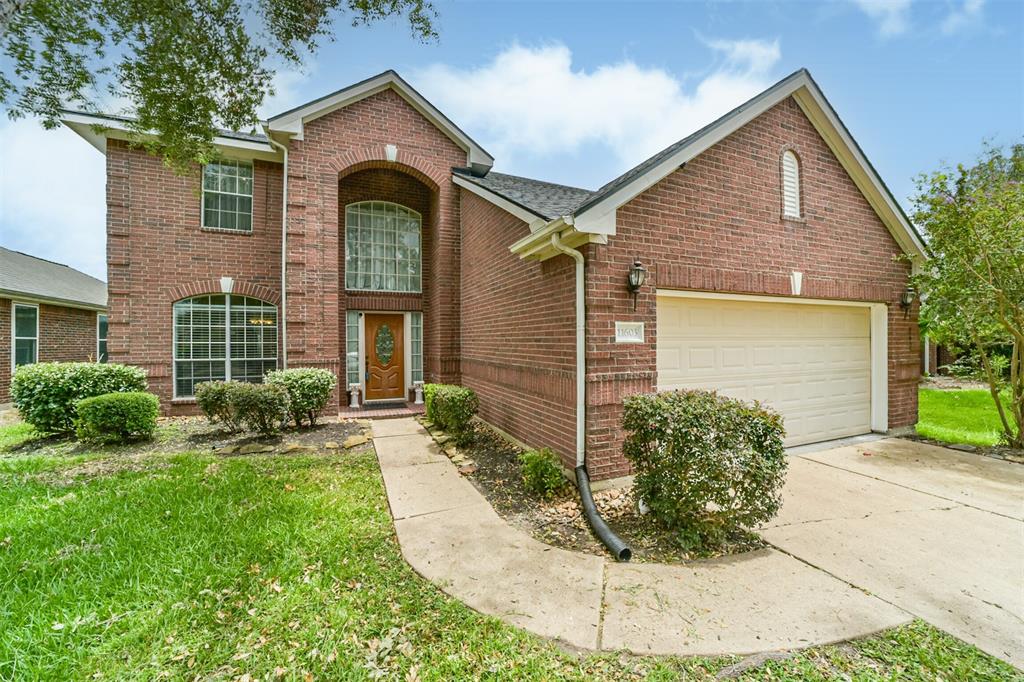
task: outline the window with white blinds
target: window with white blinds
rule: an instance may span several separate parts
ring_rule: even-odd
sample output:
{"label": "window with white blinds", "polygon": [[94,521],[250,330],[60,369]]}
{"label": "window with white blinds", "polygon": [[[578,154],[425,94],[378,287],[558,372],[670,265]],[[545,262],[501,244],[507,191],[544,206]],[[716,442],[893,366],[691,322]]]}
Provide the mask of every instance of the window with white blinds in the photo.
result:
{"label": "window with white blinds", "polygon": [[787,150],[782,157],[782,178],[783,210],[784,216],[797,218],[801,217],[800,204],[800,172],[798,159],[793,152]]}

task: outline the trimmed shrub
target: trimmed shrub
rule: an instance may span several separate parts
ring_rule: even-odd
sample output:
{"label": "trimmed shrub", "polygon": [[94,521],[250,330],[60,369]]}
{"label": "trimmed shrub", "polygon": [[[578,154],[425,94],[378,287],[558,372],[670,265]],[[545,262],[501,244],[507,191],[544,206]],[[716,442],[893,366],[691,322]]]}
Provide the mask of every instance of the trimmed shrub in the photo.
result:
{"label": "trimmed shrub", "polygon": [[230,382],[234,384],[229,390],[229,399],[241,423],[249,430],[256,431],[262,435],[272,435],[278,433],[288,420],[289,412],[288,392],[283,386],[272,384],[259,384],[240,382]]}
{"label": "trimmed shrub", "polygon": [[265,376],[265,383],[283,386],[288,393],[291,416],[296,425],[301,427],[304,420],[311,425],[315,425],[318,413],[325,408],[337,384],[337,378],[330,370],[315,368],[297,368],[267,372]]}
{"label": "trimmed shrub", "polygon": [[464,387],[452,385],[437,385],[434,391],[432,399],[432,405],[435,417],[432,421],[436,423],[450,435],[457,445],[464,446],[469,444],[473,438],[472,419],[478,409],[478,400],[474,391]]}
{"label": "trimmed shrub", "polygon": [[239,382],[210,381],[197,384],[195,388],[195,397],[198,406],[211,423],[223,425],[229,432],[237,432],[241,427],[241,421],[231,398],[233,388]]}
{"label": "trimmed shrub", "polygon": [[566,480],[562,473],[561,461],[557,454],[549,448],[543,448],[538,450],[532,450],[521,453],[518,457],[521,467],[524,484],[528,489],[542,497],[548,498],[564,486]]}
{"label": "trimmed shrub", "polygon": [[442,386],[442,384],[427,383],[423,385],[423,390],[425,409],[425,418],[432,422],[436,422],[436,416],[433,399],[438,388]]}
{"label": "trimmed shrub", "polygon": [[77,401],[76,406],[77,413],[76,424],[77,435],[80,440],[101,443],[123,443],[151,438],[156,428],[159,409],[159,400],[155,395],[144,392],[114,392]]}
{"label": "trimmed shrub", "polygon": [[682,390],[655,394],[632,396],[626,399],[623,424],[627,433],[623,451],[635,470],[635,491],[649,507],[654,517],[667,528],[677,530],[682,545],[695,547],[719,544],[731,532],[768,521],[778,512],[787,464],[783,443],[784,433],[782,416],[759,403],[749,404],[702,390]]}
{"label": "trimmed shrub", "polygon": [[117,364],[97,363],[63,363],[38,363],[19,367],[13,374],[10,391],[12,400],[24,420],[43,432],[70,432],[75,426],[77,400],[116,392],[132,392],[145,391],[147,387],[146,373],[140,368]]}

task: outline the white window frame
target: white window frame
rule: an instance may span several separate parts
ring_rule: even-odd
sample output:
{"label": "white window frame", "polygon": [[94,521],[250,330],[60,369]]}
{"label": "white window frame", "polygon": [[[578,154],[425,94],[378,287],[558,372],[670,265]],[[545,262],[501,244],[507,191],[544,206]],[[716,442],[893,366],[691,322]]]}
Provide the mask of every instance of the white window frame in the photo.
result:
{"label": "white window frame", "polygon": [[[173,305],[184,301],[205,296],[225,295],[225,356],[223,360],[225,367],[225,381],[232,381],[231,368],[231,299],[233,295],[241,299],[250,298],[273,307],[275,311],[277,337],[274,360],[277,369],[281,367],[280,307],[277,305],[254,296],[238,295],[227,293],[212,292],[207,294],[199,294],[174,301],[171,306],[172,325],[171,344],[172,390],[172,400],[195,401],[195,395],[179,395],[177,383],[177,363],[189,361],[193,359],[180,359],[176,357],[176,335],[177,323]],[[268,361],[272,358],[238,358],[239,361],[251,360]]]}
{"label": "white window frame", "polygon": [[[96,318],[96,362],[104,362],[101,358],[100,345],[101,341],[108,341],[109,337],[109,313],[97,313]],[[107,338],[100,338],[100,322],[103,317],[107,317]],[[108,344],[107,361],[105,362],[109,362],[109,346]]]}
{"label": "white window frame", "polygon": [[[803,216],[802,209],[802,172],[800,158],[798,154],[792,149],[787,148],[782,153],[780,160],[780,177],[782,200],[782,209],[783,217],[789,219],[801,220]],[[795,200],[796,206],[795,213],[789,211],[788,206],[786,182],[786,171],[787,159],[791,157],[795,166],[795,171],[796,181],[794,190],[796,195]]]}
{"label": "white window frame", "polygon": [[[350,291],[377,293],[421,294],[423,289],[423,221],[421,213],[405,205],[391,201],[367,200],[354,202],[345,205],[344,228],[343,242],[346,266],[345,279],[345,290]],[[418,277],[419,281],[418,286],[414,289],[401,290],[401,289],[349,287],[348,283],[349,271],[347,258],[349,247],[348,212],[351,207],[365,204],[379,204],[395,206],[415,216],[419,224],[419,241],[418,254],[419,266]],[[381,277],[387,277],[386,273],[382,273]],[[374,273],[367,273],[372,277]]]}
{"label": "white window frame", "polygon": [[[12,375],[16,367],[16,342],[20,339],[31,339],[35,340],[34,355],[32,362],[27,364],[35,364],[39,362],[40,338],[40,308],[38,304],[12,301],[10,321],[11,325],[11,357],[10,361]],[[35,337],[30,337],[23,336],[19,338],[16,334],[16,312],[18,307],[34,308],[36,312],[35,323]]]}
{"label": "white window frame", "polygon": [[[203,165],[200,176],[201,195],[200,216],[200,222],[202,229],[227,233],[252,234],[254,226],[254,218],[255,208],[254,204],[255,184],[255,170],[253,162],[234,159],[223,159]],[[207,193],[250,198],[249,224],[249,229],[228,228],[217,226],[210,226],[206,224],[206,198]],[[251,170],[250,180],[251,184],[251,193],[228,192],[219,190],[207,190],[205,186],[205,176],[207,168],[212,165],[233,165],[237,167],[248,166]]]}

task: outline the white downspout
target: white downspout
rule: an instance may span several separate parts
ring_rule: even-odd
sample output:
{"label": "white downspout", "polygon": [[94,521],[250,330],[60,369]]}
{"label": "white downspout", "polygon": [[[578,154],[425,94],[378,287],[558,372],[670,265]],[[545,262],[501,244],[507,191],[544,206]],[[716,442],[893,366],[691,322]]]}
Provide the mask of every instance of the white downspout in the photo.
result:
{"label": "white downspout", "polygon": [[269,130],[265,130],[271,145],[281,150],[283,154],[283,183],[281,253],[281,285],[279,319],[282,368],[287,369],[287,324],[286,319],[287,289],[286,269],[287,263],[287,232],[288,210],[288,147],[273,139]]}
{"label": "white downspout", "polygon": [[586,326],[585,305],[585,271],[583,254],[577,250],[563,245],[557,232],[551,235],[551,246],[559,252],[575,259],[575,296],[576,348],[576,467],[585,466],[585,411],[586,359],[585,330]]}

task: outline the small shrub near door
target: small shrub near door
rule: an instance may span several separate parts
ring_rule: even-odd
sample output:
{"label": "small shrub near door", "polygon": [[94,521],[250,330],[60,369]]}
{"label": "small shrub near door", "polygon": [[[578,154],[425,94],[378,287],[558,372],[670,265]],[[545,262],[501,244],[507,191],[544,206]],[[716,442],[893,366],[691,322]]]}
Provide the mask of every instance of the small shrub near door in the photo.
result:
{"label": "small shrub near door", "polygon": [[562,488],[566,482],[562,472],[561,462],[557,454],[549,448],[522,452],[518,458],[521,466],[523,481],[527,489],[542,497],[549,498]]}
{"label": "small shrub near door", "polygon": [[76,402],[76,430],[78,438],[83,441],[103,443],[124,443],[151,438],[156,428],[159,409],[159,401],[155,395],[144,392],[118,392],[83,399]]}
{"label": "small shrub near door", "polygon": [[456,444],[462,446],[470,443],[473,435],[472,420],[478,409],[478,399],[474,391],[464,387],[452,385],[436,385],[431,400],[431,406],[434,414],[431,420],[451,435]]}
{"label": "small shrub near door", "polygon": [[423,385],[423,390],[425,409],[425,418],[432,422],[436,422],[436,414],[434,408],[434,396],[436,392],[443,384],[428,383]]}
{"label": "small shrub near door", "polygon": [[258,384],[235,382],[229,393],[229,397],[240,421],[248,430],[256,431],[262,435],[272,435],[278,433],[287,422],[289,415],[289,405],[288,392],[283,386],[272,384]]}
{"label": "small shrub near door", "polygon": [[302,427],[303,421],[315,426],[317,414],[325,408],[337,384],[337,380],[334,374],[328,370],[316,368],[296,368],[269,372],[265,376],[266,383],[283,386],[288,393],[291,416],[296,426]]}
{"label": "small shrub near door", "polygon": [[766,407],[720,396],[711,391],[682,390],[657,394],[632,396],[626,399],[623,424],[627,433],[624,446],[625,455],[634,467],[636,495],[646,503],[655,519],[667,528],[677,531],[682,544],[689,547],[714,546],[725,540],[731,532],[754,527],[773,518],[779,509],[787,464],[783,443],[784,433],[782,416]]}
{"label": "small shrub near door", "polygon": [[232,389],[239,384],[235,382],[211,381],[197,384],[195,390],[195,397],[198,406],[211,423],[220,424],[230,432],[237,432],[242,426],[241,421],[232,399]]}
{"label": "small shrub near door", "polygon": [[145,391],[147,387],[146,373],[140,368],[117,364],[70,362],[55,363],[38,363],[19,367],[13,374],[10,391],[13,402],[23,419],[41,432],[69,432],[75,428],[76,404],[79,400],[114,392],[132,392]]}

